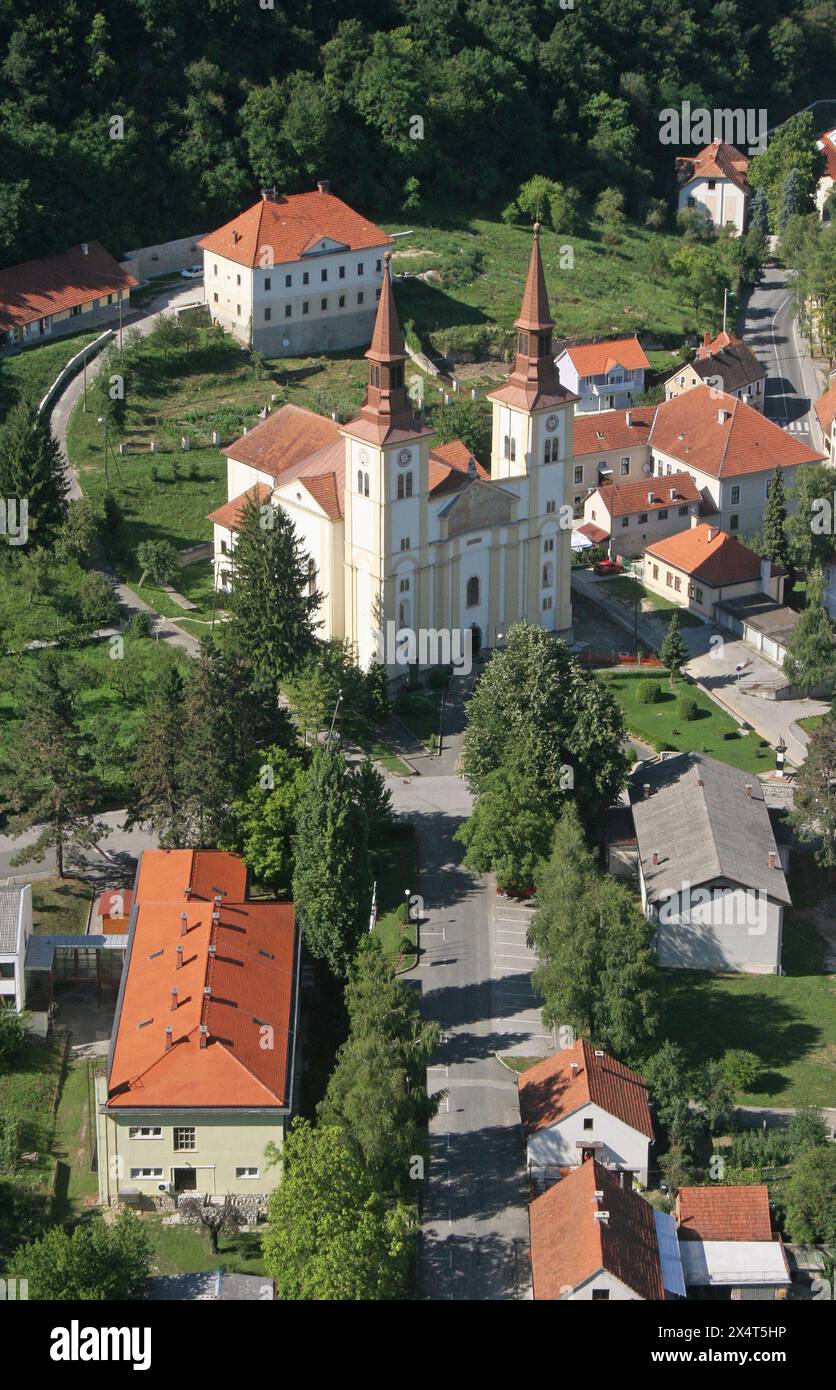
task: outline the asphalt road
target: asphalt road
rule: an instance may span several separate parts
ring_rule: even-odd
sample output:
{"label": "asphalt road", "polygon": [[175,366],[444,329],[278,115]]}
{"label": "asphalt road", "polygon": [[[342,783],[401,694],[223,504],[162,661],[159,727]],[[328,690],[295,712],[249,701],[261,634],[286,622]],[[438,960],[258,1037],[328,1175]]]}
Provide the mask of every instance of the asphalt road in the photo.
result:
{"label": "asphalt road", "polygon": [[742,337],[766,368],[767,374],[765,412],[770,419],[815,448],[815,435],[811,429],[810,413],[813,401],[825,390],[823,380],[810,355],[809,345],[800,332],[796,323],[792,289],[792,276],[782,268],[766,267],[758,286],[752,289],[743,312]]}

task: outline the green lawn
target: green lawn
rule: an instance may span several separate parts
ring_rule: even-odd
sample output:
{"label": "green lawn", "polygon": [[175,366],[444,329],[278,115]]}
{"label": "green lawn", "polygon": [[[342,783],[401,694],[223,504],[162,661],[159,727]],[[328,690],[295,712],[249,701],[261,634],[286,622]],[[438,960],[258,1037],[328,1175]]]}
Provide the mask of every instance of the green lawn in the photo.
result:
{"label": "green lawn", "polygon": [[[398,242],[393,259],[394,274],[439,271],[442,283],[408,279],[395,286],[402,323],[411,322],[420,341],[436,350],[484,358],[497,357],[509,346],[513,322],[519,311],[532,241],[531,228],[466,216],[440,221],[435,226],[413,220],[393,226],[389,230],[412,230],[415,234]],[[699,327],[667,266],[667,257],[679,245],[678,238],[628,223],[617,247],[607,248],[596,233],[585,230],[583,235],[559,235],[544,226],[540,238],[546,276],[559,336],[613,336],[646,331],[668,338],[672,349],[686,333]],[[457,258],[464,253],[481,258],[473,279],[460,286],[454,285]],[[561,247],[572,246],[573,266],[561,265]]]}
{"label": "green lawn", "polygon": [[92,886],[84,880],[77,878],[60,879],[55,877],[34,881],[32,885],[33,911],[33,925],[35,934],[80,934],[85,932],[93,893]]}
{"label": "green lawn", "polygon": [[784,976],[716,975],[693,971],[663,971],[661,1020],[657,1036],[659,1044],[667,1038],[680,1043],[692,1065],[719,1055],[728,1048],[748,1049],[757,1055],[764,1067],[757,1092],[739,1094],[738,1103],[758,1106],[797,1107],[807,1105],[832,1106],[836,1089],[836,1010],[834,1006],[834,976],[817,973],[823,969],[823,942],[798,908],[786,914],[784,932]]}
{"label": "green lawn", "polygon": [[196,1227],[188,1225],[163,1225],[161,1217],[144,1213],[141,1219],[152,1249],[152,1274],[198,1273],[220,1268],[230,1273],[264,1274],[260,1237],[255,1233],[242,1233],[235,1237],[222,1237],[219,1242],[219,1256],[212,1255],[208,1241]]}
{"label": "green lawn", "polygon": [[802,718],[797,721],[798,725],[808,733],[811,733],[819,727],[826,715],[815,715]]}
{"label": "green lawn", "polygon": [[0,629],[6,649],[18,652],[33,641],[56,640],[79,636],[81,629],[79,598],[86,573],[74,559],[61,563],[51,560],[46,573],[44,591],[37,594],[27,587],[26,547],[12,549],[4,547],[0,557]]}
{"label": "green lawn", "polygon": [[[765,773],[774,767],[774,755],[769,747],[761,747],[761,739],[756,733],[740,734],[737,723],[696,686],[681,678],[675,681],[673,689],[669,686],[667,672],[662,669],[632,673],[597,673],[612,691],[624,711],[628,731],[658,750],[692,751],[704,753],[745,771]],[[658,681],[662,691],[661,700],[655,704],[641,704],[638,699],[639,683],[647,680]],[[679,696],[686,696],[697,703],[699,717],[688,723],[679,716]]]}
{"label": "green lawn", "polygon": [[17,400],[23,398],[37,405],[65,365],[86,345],[100,335],[101,331],[93,333],[80,333],[50,342],[34,345],[13,356],[0,358],[0,421]]}
{"label": "green lawn", "polygon": [[674,611],[678,613],[681,627],[696,627],[703,626],[701,619],[673,602],[651,591],[640,582],[623,575],[606,580],[606,597],[615,598],[632,612],[634,608],[636,590],[638,590],[640,607],[643,613],[669,619]]}
{"label": "green lawn", "polygon": [[56,1183],[56,1215],[63,1220],[82,1213],[85,1199],[97,1196],[98,1190],[97,1174],[91,1167],[91,1135],[95,1122],[95,1103],[92,1090],[88,1059],[79,1057],[68,1063],[56,1117],[53,1150],[58,1165]]}
{"label": "green lawn", "polygon": [[[406,923],[406,888],[413,894],[419,891],[414,828],[410,825],[394,827],[379,855],[376,875],[378,916],[375,931],[386,955],[405,969],[414,962],[416,939],[416,926],[414,922]],[[410,944],[404,949],[405,942]]]}
{"label": "green lawn", "polygon": [[61,1052],[53,1037],[44,1042],[30,1038],[12,1070],[0,1074],[0,1113],[16,1115],[21,1123],[20,1142],[21,1152],[38,1154],[37,1162],[20,1164],[16,1175],[0,1175],[0,1263],[26,1236],[39,1234],[49,1210],[54,1159],[52,1155],[53,1131],[53,1103],[61,1072]]}

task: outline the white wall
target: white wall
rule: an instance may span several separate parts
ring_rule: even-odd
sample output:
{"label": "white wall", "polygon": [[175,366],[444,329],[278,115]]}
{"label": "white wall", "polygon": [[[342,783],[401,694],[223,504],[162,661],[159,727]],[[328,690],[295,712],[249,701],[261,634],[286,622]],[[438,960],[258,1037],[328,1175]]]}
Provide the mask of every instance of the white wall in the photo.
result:
{"label": "white wall", "polygon": [[[615,1163],[619,1169],[636,1173],[641,1183],[646,1185],[649,1159],[649,1142],[648,1138],[592,1102],[554,1125],[540,1129],[529,1136],[527,1143],[528,1165],[535,1167],[553,1166],[570,1167],[580,1166],[582,1151],[575,1146],[577,1141],[601,1141],[605,1147],[596,1153],[597,1160],[604,1163]],[[592,1119],[592,1130],[584,1130],[584,1119]]]}

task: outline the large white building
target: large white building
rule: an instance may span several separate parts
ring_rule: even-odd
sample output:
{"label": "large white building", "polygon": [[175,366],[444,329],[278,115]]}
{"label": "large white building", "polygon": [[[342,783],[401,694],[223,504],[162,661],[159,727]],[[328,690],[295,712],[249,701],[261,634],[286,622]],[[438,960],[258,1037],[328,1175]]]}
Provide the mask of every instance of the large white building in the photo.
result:
{"label": "large white building", "polygon": [[206,301],[212,317],[240,341],[270,356],[299,356],[359,346],[369,342],[383,275],[383,255],[391,240],[388,235],[331,193],[328,181],[319,182],[318,191],[284,197],[264,191],[261,200],[198,242],[204,252],[204,284]]}
{"label": "large white building", "polygon": [[747,156],[731,144],[718,141],[705,147],[695,156],[677,158],[677,174],[679,182],[678,209],[693,208],[705,221],[718,230],[729,225],[738,236],[745,231],[749,193]]}
{"label": "large white building", "polygon": [[320,636],[349,639],[363,667],[381,655],[394,674],[402,667],[387,638],[391,631],[410,630],[420,648],[422,634],[471,634],[474,647],[494,645],[500,632],[522,618],[564,635],[570,634],[571,480],[575,395],[562,385],[554,363],[551,319],[539,244],[536,228],[517,331],[516,359],[506,383],[490,395],[493,417],[490,469],[483,467],[460,441],[433,447],[431,431],[414,415],[405,380],[406,355],[385,252],[382,284],[368,361],[368,387],[359,415],[345,425],[289,404],[223,451],[228,459],[228,503],[212,514],[218,583],[223,589],[234,582],[234,538],[247,502],[280,505],[291,517],[311,564],[311,580],[323,594]]}

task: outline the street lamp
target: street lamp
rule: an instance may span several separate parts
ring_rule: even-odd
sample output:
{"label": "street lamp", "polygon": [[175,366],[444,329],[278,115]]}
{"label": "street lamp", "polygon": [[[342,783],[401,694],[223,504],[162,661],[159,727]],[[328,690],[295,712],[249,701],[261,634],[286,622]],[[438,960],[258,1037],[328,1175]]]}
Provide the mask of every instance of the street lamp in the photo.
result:
{"label": "street lamp", "polygon": [[782,735],[775,749],[776,755],[776,770],[778,778],[783,779],[785,767],[785,756],[788,749]]}
{"label": "street lamp", "polygon": [[409,924],[410,920],[410,909],[411,889],[408,888],[404,890],[405,897],[406,919],[406,923]]}

